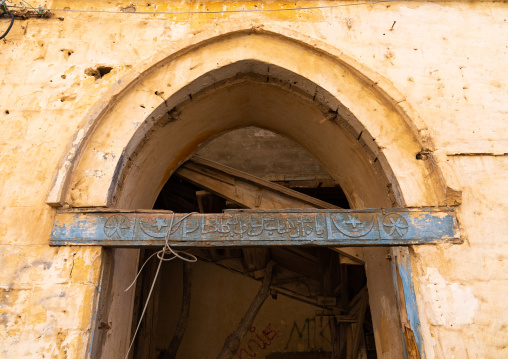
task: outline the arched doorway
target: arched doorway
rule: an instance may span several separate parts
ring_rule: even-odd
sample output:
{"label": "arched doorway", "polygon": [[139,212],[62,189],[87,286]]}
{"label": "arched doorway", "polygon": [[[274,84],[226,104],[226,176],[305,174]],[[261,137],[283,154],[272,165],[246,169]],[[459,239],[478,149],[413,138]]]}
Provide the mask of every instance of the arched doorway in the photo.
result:
{"label": "arched doorway", "polygon": [[[341,186],[354,208],[414,205],[437,205],[442,198],[444,186],[431,158],[417,160],[417,154],[426,150],[425,130],[402,97],[380,77],[326,46],[293,34],[298,39],[258,30],[244,30],[216,37],[165,55],[135,72],[108,95],[91,113],[86,123],[84,140],[79,139],[62,169],[48,200],[52,204],[68,203],[75,207],[106,206],[121,208],[150,208],[165,182],[177,168],[210,138],[240,127],[254,125],[286,135],[311,153]],[[399,304],[397,283],[388,254],[395,254],[386,248],[370,248],[364,252],[371,296],[371,307],[379,356],[391,358],[401,356],[404,351],[402,321],[408,321],[409,315],[404,307],[415,303]],[[132,308],[132,298],[118,296],[136,270],[137,251],[113,250],[110,266],[106,264],[103,284],[102,303],[117,327],[104,338],[98,338],[93,347],[120,354],[125,352],[130,318],[125,317],[125,308]],[[419,333],[413,332],[416,342],[420,342]]]}
{"label": "arched doorway", "polygon": [[[264,278],[269,261],[274,264],[271,281],[271,293],[260,307],[249,330],[236,351],[235,358],[340,358],[355,357],[376,358],[372,321],[365,290],[366,278],[362,260],[352,260],[342,248],[340,254],[333,249],[303,246],[191,248],[187,251],[200,259],[192,264],[173,262],[165,264],[161,269],[132,351],[134,358],[173,358],[176,351],[180,358],[215,358],[227,341],[228,335],[239,327],[246,310],[254,299]],[[342,190],[316,161],[288,139],[269,131],[252,127],[232,131],[213,140],[198,151],[197,155],[180,167],[164,186],[154,206],[155,210],[170,210],[181,213],[217,213],[246,208],[269,209],[303,207],[350,208]],[[135,304],[134,327],[138,324],[155,276],[157,263],[153,261],[143,274],[143,283],[138,285]],[[279,221],[275,230],[283,233],[289,229],[292,238],[299,237],[302,230],[310,234],[313,226],[308,222],[283,224]],[[141,264],[153,253],[154,249],[145,249],[141,256]],[[316,200],[306,204],[305,192]],[[234,225],[232,232],[237,233],[239,228]]]}

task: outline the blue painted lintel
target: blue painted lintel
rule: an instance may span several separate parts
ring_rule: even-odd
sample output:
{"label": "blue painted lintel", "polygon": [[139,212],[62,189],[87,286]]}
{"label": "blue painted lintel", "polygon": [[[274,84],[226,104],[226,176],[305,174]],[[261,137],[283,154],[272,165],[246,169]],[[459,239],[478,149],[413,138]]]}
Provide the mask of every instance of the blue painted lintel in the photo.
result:
{"label": "blue painted lintel", "polygon": [[445,243],[461,243],[456,216],[453,208],[427,208],[405,209],[329,210],[230,210],[217,214],[176,214],[166,211],[140,211],[76,209],[57,211],[50,241],[50,245],[94,245],[120,247],[163,246],[169,227],[173,224],[169,242],[170,246],[245,246],[302,245],[325,246],[398,246]]}

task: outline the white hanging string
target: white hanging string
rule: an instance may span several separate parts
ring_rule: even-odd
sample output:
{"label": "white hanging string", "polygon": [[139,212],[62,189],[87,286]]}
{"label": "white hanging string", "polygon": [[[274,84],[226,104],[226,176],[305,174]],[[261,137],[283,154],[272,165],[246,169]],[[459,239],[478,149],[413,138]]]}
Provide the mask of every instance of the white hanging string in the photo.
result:
{"label": "white hanging string", "polygon": [[[165,245],[161,250],[151,255],[144,263],[138,272],[135,278],[129,287],[124,290],[127,291],[135,284],[144,267],[155,254],[159,259],[159,263],[153,280],[142,312],[130,345],[126,354],[125,359],[127,359],[134,342],[139,329],[153,291],[160,269],[162,263],[170,261],[176,258],[189,262],[197,262],[197,257],[185,251],[174,250],[169,245],[169,237],[173,234],[172,230],[173,226],[177,226],[185,219],[196,212],[192,212],[182,217],[178,222],[174,224],[175,213],[173,213],[168,227],[168,231],[165,237]],[[169,255],[169,258],[164,256]]]}

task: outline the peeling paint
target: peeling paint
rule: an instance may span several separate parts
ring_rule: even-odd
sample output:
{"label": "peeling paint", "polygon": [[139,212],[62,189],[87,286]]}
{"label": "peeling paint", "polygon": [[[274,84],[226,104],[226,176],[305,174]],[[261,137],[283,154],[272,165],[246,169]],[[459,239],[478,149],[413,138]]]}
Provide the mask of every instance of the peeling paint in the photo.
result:
{"label": "peeling paint", "polygon": [[[163,245],[169,229],[169,224],[174,216],[175,226],[172,230],[170,240],[172,246],[216,246],[273,245],[360,246],[377,246],[386,245],[399,246],[444,243],[460,243],[453,208],[443,208],[441,213],[438,209],[414,209],[312,210],[299,209],[283,210],[229,210],[221,214],[171,214],[167,212],[140,213],[123,211],[59,210],[56,216],[50,242],[51,245],[149,246]],[[442,220],[444,214],[447,221]]]}
{"label": "peeling paint", "polygon": [[458,329],[461,325],[474,324],[474,317],[479,305],[478,299],[473,295],[471,287],[466,286],[456,283],[450,282],[443,278],[438,269],[439,268],[427,268],[426,275],[419,278],[420,286],[419,288],[426,302],[425,306],[429,321],[432,325],[441,326]]}

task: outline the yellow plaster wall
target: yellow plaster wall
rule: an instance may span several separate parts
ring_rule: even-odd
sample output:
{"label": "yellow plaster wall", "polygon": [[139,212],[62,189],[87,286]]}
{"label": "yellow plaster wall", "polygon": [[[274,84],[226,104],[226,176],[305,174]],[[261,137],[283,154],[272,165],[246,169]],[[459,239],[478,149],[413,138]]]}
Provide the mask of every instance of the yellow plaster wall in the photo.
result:
{"label": "yellow plaster wall", "polygon": [[[178,41],[191,39],[201,32],[231,26],[239,22],[253,26],[286,27],[323,41],[345,52],[356,60],[390,80],[416,110],[428,127],[448,183],[456,183],[464,198],[458,214],[467,243],[461,246],[416,249],[413,267],[427,358],[500,358],[508,356],[507,282],[506,197],[508,140],[506,127],[508,73],[505,69],[508,32],[508,11],[505,4],[489,2],[415,2],[385,3],[293,12],[156,15],[129,13],[96,13],[55,11],[53,18],[17,21],[6,39],[0,42],[0,261],[0,358],[86,357],[102,255],[99,248],[49,248],[48,243],[54,210],[44,203],[61,159],[65,156],[87,110],[131,68]],[[344,5],[348,3],[322,1],[283,3],[230,2],[226,3],[150,1],[150,5],[133,2],[138,11],[183,11],[249,8],[278,9],[295,6]],[[55,1],[45,3],[47,7],[115,11],[132,3],[96,1]],[[100,80],[84,74],[86,69],[98,65],[110,66],[114,69]],[[7,20],[1,19],[0,29],[6,28]],[[435,304],[443,299],[445,311]]]}

